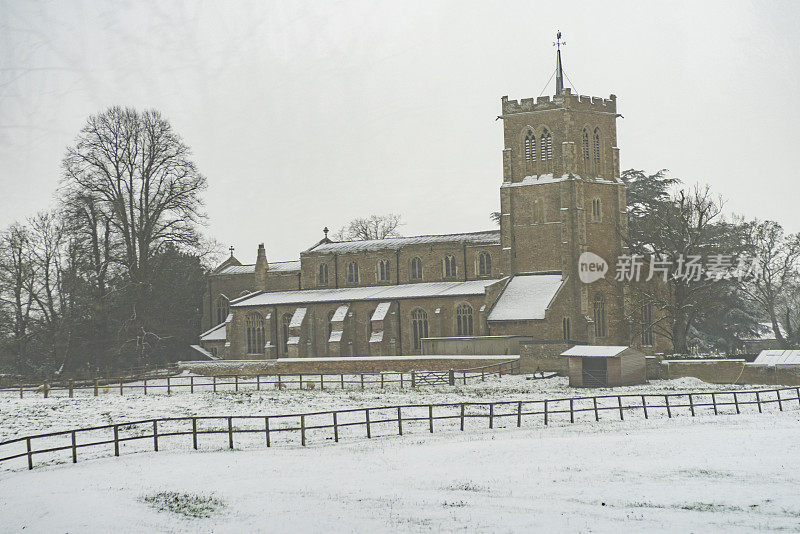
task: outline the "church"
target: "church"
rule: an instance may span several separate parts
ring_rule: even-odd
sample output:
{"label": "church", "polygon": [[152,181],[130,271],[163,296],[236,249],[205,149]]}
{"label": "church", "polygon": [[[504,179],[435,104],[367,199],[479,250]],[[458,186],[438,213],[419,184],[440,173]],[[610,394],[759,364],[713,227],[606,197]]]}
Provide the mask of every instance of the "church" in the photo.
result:
{"label": "church", "polygon": [[605,98],[577,95],[563,85],[560,48],[557,57],[555,95],[517,100],[501,99],[504,142],[500,196],[500,230],[338,242],[325,237],[300,253],[299,261],[270,262],[264,245],[259,245],[255,264],[243,265],[232,255],[211,273],[203,303],[203,330],[197,350],[208,357],[239,360],[315,357],[416,355],[421,354],[519,354],[519,344],[562,347],[578,344],[631,345],[647,353],[664,352],[669,341],[652,329],[654,312],[649,305],[631,301],[630,292],[611,274],[590,283],[580,281],[579,256],[592,251],[612,266],[624,250],[623,236],[626,230],[626,191],[621,178],[616,132],[617,103],[615,94]]}

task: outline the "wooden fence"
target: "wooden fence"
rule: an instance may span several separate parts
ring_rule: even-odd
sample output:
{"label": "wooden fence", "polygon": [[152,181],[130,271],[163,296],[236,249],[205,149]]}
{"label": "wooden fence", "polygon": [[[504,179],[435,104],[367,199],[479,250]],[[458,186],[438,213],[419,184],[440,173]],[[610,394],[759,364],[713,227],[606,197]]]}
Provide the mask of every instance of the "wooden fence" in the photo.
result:
{"label": "wooden fence", "polygon": [[192,393],[250,390],[258,391],[266,388],[285,389],[323,389],[354,387],[359,388],[397,386],[402,389],[434,385],[449,385],[464,384],[484,380],[488,377],[519,372],[519,360],[508,361],[464,370],[367,373],[354,374],[340,373],[257,375],[194,376],[190,375],[98,378],[91,381],[70,381],[48,384],[49,388],[41,385],[20,383],[17,387],[0,388],[0,393],[18,394],[20,398],[33,394],[41,394],[46,397],[55,394],[71,397],[78,391],[91,391],[94,396],[111,393],[125,394],[140,393],[146,395],[160,392],[168,394],[181,391]]}
{"label": "wooden fence", "polygon": [[[142,445],[135,452],[151,449],[158,452],[160,444],[169,438],[191,437],[191,447],[198,450],[202,436],[222,435],[226,442],[223,446],[233,450],[241,440],[251,438],[241,446],[252,445],[252,441],[271,447],[277,440],[306,446],[309,440],[338,442],[342,438],[375,437],[383,435],[398,435],[421,430],[433,433],[435,428],[464,431],[468,426],[490,428],[509,426],[563,424],[579,421],[600,421],[603,413],[624,421],[626,416],[661,417],[695,416],[700,413],[739,414],[746,410],[755,413],[800,407],[800,387],[762,390],[653,394],[625,394],[534,400],[399,405],[277,415],[238,415],[177,417],[150,419],[20,437],[0,442],[0,464],[16,460],[27,461],[27,468],[33,469],[35,456],[49,455],[44,462],[65,461],[65,450],[73,463],[77,462],[79,449],[98,448],[102,454],[119,456],[121,448],[136,443]],[[179,440],[178,448],[189,448],[185,440]]]}

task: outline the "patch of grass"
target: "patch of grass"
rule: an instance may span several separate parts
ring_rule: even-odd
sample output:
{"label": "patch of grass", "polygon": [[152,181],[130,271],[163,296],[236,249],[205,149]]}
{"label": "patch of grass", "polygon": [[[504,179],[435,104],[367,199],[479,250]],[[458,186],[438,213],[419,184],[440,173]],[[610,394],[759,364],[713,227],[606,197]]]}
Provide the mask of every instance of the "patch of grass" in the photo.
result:
{"label": "patch of grass", "polygon": [[168,511],[189,518],[207,518],[220,510],[226,506],[225,502],[214,497],[195,494],[170,491],[164,491],[142,497],[141,500],[159,511]]}

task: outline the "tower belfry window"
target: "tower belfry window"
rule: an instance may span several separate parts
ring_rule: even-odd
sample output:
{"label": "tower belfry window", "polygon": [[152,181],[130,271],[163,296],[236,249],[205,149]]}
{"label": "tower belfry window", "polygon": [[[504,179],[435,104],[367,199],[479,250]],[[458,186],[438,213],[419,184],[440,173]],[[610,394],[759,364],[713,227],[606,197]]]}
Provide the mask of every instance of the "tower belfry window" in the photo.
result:
{"label": "tower belfry window", "polygon": [[585,128],[582,133],[582,153],[584,160],[588,160],[590,155],[589,140],[589,136],[588,132]]}
{"label": "tower belfry window", "polygon": [[549,131],[544,130],[541,136],[540,140],[541,160],[552,160],[552,137]]}
{"label": "tower belfry window", "polygon": [[536,161],[536,154],[535,135],[532,130],[528,130],[524,142],[524,153],[525,161]]}
{"label": "tower belfry window", "polygon": [[595,163],[598,164],[600,163],[600,134],[599,129],[594,129],[594,135],[593,156]]}

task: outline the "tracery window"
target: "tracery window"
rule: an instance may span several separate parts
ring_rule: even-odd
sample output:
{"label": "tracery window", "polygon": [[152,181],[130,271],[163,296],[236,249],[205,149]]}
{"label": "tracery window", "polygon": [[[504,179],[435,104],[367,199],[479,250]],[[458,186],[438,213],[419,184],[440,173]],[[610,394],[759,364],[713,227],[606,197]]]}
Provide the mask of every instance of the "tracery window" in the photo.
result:
{"label": "tracery window", "polygon": [[412,326],[413,346],[415,350],[422,350],[422,339],[428,337],[428,320],[427,313],[423,310],[418,308],[412,312],[411,316],[412,320]]}
{"label": "tracery window", "polygon": [[457,327],[457,336],[469,336],[473,335],[473,309],[469,304],[463,303],[457,307],[456,313]]}
{"label": "tracery window", "polygon": [[322,263],[319,265],[318,282],[319,285],[328,285],[329,281],[328,274],[328,267],[327,263]]}
{"label": "tracery window", "polygon": [[229,313],[229,301],[226,296],[222,294],[218,296],[216,303],[216,325],[223,323],[226,319]]}
{"label": "tracery window", "polygon": [[536,160],[536,152],[535,135],[532,130],[529,129],[525,137],[524,142],[524,156],[525,160],[530,162]]}
{"label": "tracery window", "polygon": [[480,252],[479,257],[478,276],[490,276],[492,271],[491,258],[490,254],[487,252]]}
{"label": "tracery window", "polygon": [[350,262],[347,266],[347,282],[355,284],[359,282],[359,275],[358,264],[355,262]]}
{"label": "tracery window", "polygon": [[390,264],[389,260],[379,260],[377,268],[377,277],[379,282],[390,282]]}
{"label": "tracery window", "polygon": [[541,135],[540,142],[541,160],[552,160],[552,137],[549,131],[545,129]]}
{"label": "tracery window", "polygon": [[449,254],[444,257],[444,278],[453,278],[457,276],[456,265],[456,261],[455,256]]}
{"label": "tracery window", "polygon": [[264,320],[260,313],[256,312],[249,312],[246,316],[246,336],[247,354],[265,354],[265,335]]}
{"label": "tracery window", "polygon": [[422,260],[418,257],[414,257],[411,261],[411,279],[418,280],[423,279],[423,273]]}

